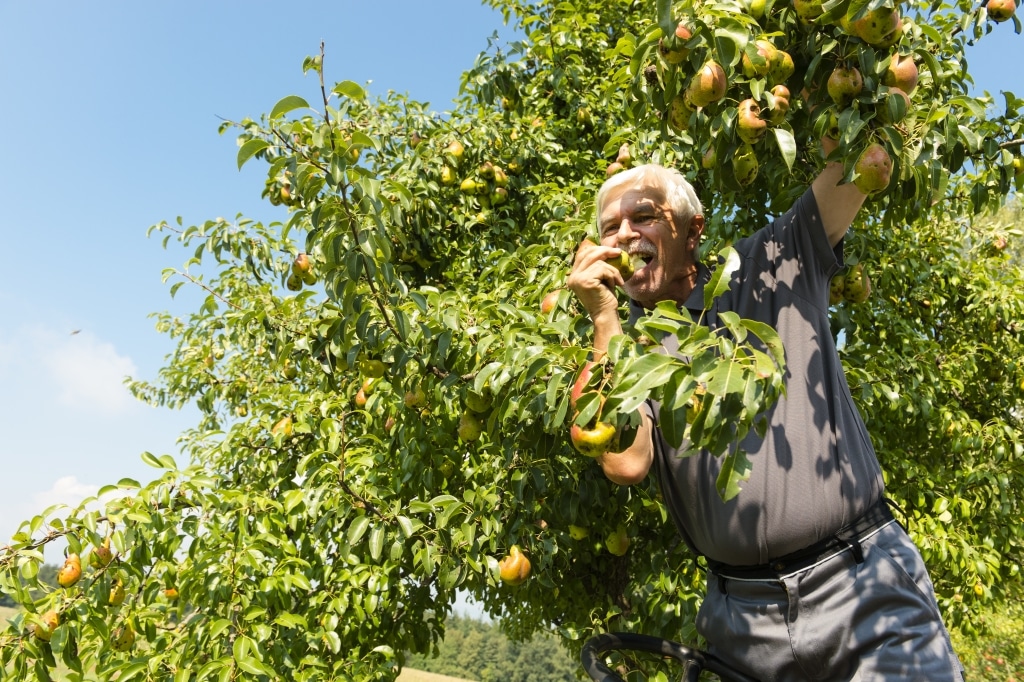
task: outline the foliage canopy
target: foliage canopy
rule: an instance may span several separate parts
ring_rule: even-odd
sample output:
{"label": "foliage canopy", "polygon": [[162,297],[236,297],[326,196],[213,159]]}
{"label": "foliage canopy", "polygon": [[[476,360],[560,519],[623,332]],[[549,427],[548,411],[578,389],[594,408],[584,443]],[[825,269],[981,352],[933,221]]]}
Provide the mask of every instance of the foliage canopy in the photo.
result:
{"label": "foliage canopy", "polygon": [[[1001,208],[1019,172],[1023,99],[971,95],[964,47],[993,29],[984,9],[968,3],[903,3],[900,33],[877,47],[852,28],[867,12],[894,8],[887,0],[830,0],[808,21],[789,3],[720,1],[674,7],[665,0],[568,3],[489,0],[524,36],[506,49],[491,48],[465,73],[454,109],[443,116],[398,93],[375,98],[354,82],[326,83],[329,53],[310,56],[302,69],[322,83],[322,102],[284,96],[266,116],[224,125],[239,136],[238,164],[266,163],[266,198],[288,210],[285,223],[215,219],[196,226],[160,222],[152,231],[190,254],[184,267],[164,272],[172,288],[199,286],[207,296],[187,320],[161,314],[156,324],[178,344],[156,383],[133,382],[135,395],[160,406],[199,405],[202,421],[181,437],[186,463],[145,453],[162,476],[145,487],[127,479],[99,491],[105,502],[30,519],[0,556],[0,587],[26,610],[0,639],[0,670],[19,679],[44,678],[60,658],[74,678],[163,679],[393,679],[406,653],[434,650],[458,590],[469,593],[519,639],[552,625],[571,650],[596,631],[629,630],[690,640],[703,578],[671,529],[654,483],[620,489],[569,446],[568,427],[601,413],[627,429],[632,409],[652,394],[667,406],[663,421],[675,436],[721,451],[778,395],[783,358],[771,332],[734,319],[722,339],[667,308],[651,326],[619,338],[596,382],[607,400],[582,399],[574,416],[568,391],[588,357],[590,322],[565,290],[544,314],[540,300],[561,288],[576,246],[593,226],[593,193],[619,158],[675,165],[694,182],[707,207],[710,255],[789,206],[824,164],[817,139],[833,132],[850,182],[866,145],[879,142],[893,158],[892,175],[854,227],[846,252],[870,271],[875,291],[867,302],[833,307],[847,373],[887,474],[890,494],[904,507],[950,622],[970,632],[976,607],[1020,592],[1024,383],[1020,207]],[[85,576],[73,587],[40,590],[41,546],[61,539],[85,559]],[[695,107],[690,82],[710,60],[720,64],[728,82],[723,100]],[[909,110],[884,75],[897,52],[921,67]],[[793,57],[786,107],[760,52],[758,38]],[[859,68],[865,89],[841,106],[828,96],[827,79],[838,66]],[[499,583],[498,562],[516,544],[532,562],[532,576],[516,588]],[[667,330],[689,344],[689,364],[643,352],[651,335]],[[739,136],[741,101],[758,101],[770,132],[753,144]],[[29,633],[50,608],[61,617],[48,642]],[[605,538],[623,525],[631,541],[625,556],[607,552]],[[88,557],[108,539],[115,559],[90,567]],[[742,495],[743,458],[721,493]],[[694,415],[687,407],[699,387],[711,395]],[[116,583],[126,588],[123,604],[109,604]],[[691,37],[671,38],[682,19]],[[311,271],[294,261],[308,253]]]}

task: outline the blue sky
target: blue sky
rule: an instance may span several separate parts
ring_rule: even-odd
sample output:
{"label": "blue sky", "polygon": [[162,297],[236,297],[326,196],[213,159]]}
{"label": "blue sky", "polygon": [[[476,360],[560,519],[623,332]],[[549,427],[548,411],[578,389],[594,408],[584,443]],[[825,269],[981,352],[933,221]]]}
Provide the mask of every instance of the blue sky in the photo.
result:
{"label": "blue sky", "polygon": [[181,215],[188,225],[240,213],[268,223],[286,215],[260,198],[265,170],[255,163],[237,171],[235,134],[217,135],[219,120],[260,116],[288,93],[318,99],[318,81],[301,73],[302,59],[326,45],[325,69],[329,81],[367,82],[372,93],[405,92],[444,111],[458,92],[459,76],[487,46],[487,38],[502,27],[501,15],[473,0],[450,0],[428,3],[413,0],[339,1],[301,8],[270,2],[179,2],[0,2],[0,121],[5,132],[0,173],[0,251],[7,268],[0,289],[0,545],[16,531],[19,522],[54,502],[74,502],[125,475],[147,481],[155,472],[139,460],[141,451],[177,454],[176,435],[196,421],[194,412],[157,409],[136,403],[121,383],[125,375],[153,379],[173,346],[155,331],[151,312],[169,310],[187,314],[189,296],[172,300],[160,278],[163,268],[181,266],[188,256],[145,236],[149,225]]}
{"label": "blue sky", "polygon": [[[7,267],[0,293],[0,544],[16,530],[19,522],[55,502],[73,503],[124,476],[147,480],[155,473],[139,460],[141,451],[176,454],[175,437],[196,420],[193,412],[154,409],[134,402],[121,383],[124,375],[153,379],[172,346],[155,331],[149,313],[166,310],[187,314],[189,295],[170,300],[160,270],[181,265],[188,256],[144,236],[149,225],[181,215],[187,224],[240,213],[268,223],[285,215],[261,199],[264,169],[255,164],[236,170],[234,134],[217,135],[219,120],[258,116],[288,93],[317,100],[317,81],[301,72],[301,62],[325,41],[327,81],[370,81],[370,92],[401,91],[445,111],[457,92],[459,76],[487,46],[487,38],[502,27],[501,16],[473,0],[342,0],[297,8],[270,2],[19,2],[0,0],[0,121],[5,132],[0,168],[0,252]],[[982,90],[1024,92],[1024,75],[1017,65],[1024,56],[1024,39],[1003,23],[971,53],[971,68]]]}

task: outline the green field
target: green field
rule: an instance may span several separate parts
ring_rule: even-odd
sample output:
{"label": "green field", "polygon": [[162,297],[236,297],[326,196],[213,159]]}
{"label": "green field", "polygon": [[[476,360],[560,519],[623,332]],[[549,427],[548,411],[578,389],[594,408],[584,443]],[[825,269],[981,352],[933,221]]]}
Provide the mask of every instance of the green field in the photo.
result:
{"label": "green field", "polygon": [[0,633],[8,628],[8,619],[13,618],[18,611],[17,609],[9,607],[0,606]]}
{"label": "green field", "polygon": [[443,675],[407,668],[402,671],[398,678],[398,682],[470,682],[460,678],[456,678]]}

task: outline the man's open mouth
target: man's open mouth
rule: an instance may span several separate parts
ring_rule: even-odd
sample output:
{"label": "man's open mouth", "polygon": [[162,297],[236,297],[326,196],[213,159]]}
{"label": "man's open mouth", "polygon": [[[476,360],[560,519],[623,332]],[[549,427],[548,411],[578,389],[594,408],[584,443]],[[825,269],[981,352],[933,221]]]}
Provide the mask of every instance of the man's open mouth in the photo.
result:
{"label": "man's open mouth", "polygon": [[631,264],[633,265],[634,273],[637,273],[651,263],[655,257],[655,253],[651,252],[646,249],[645,250],[641,244],[635,249],[631,250],[630,255]]}

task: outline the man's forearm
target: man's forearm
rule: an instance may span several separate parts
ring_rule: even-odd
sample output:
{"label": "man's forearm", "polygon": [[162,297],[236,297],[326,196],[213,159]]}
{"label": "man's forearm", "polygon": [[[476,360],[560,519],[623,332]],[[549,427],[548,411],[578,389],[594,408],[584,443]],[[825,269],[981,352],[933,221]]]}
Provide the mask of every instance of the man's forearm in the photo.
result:
{"label": "man's forearm", "polygon": [[599,457],[599,462],[606,477],[614,483],[621,485],[631,485],[641,482],[646,476],[653,462],[653,425],[651,419],[646,413],[641,413],[642,422],[631,446],[621,452],[608,452]]}
{"label": "man's forearm", "polygon": [[594,359],[599,360],[604,356],[608,349],[611,339],[615,336],[623,333],[623,328],[617,310],[611,310],[595,317],[592,321],[594,325],[594,333],[593,344],[595,355]]}
{"label": "man's forearm", "polygon": [[[631,446],[620,452],[607,452],[599,458],[599,463],[606,476],[613,482],[620,485],[629,485],[638,483],[645,478],[653,461],[652,422],[645,412],[642,416],[642,422]],[[598,361],[606,354],[611,338],[624,332],[617,310],[611,310],[594,318],[594,360]]]}

